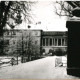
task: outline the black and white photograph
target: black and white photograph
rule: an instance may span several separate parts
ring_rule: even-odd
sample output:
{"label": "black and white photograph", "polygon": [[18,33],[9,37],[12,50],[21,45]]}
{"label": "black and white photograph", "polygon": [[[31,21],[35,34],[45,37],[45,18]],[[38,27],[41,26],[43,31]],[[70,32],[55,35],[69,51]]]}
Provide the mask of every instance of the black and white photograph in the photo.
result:
{"label": "black and white photograph", "polygon": [[74,1],[68,0],[70,1],[62,0],[9,0],[0,0],[0,79],[18,79],[35,80],[39,80],[62,79],[80,79],[80,34],[80,1]]}

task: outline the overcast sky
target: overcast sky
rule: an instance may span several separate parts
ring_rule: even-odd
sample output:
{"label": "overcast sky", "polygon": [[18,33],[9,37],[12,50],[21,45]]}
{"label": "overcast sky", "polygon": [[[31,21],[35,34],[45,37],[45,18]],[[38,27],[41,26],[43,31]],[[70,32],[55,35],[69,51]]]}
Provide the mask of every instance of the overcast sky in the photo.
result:
{"label": "overcast sky", "polygon": [[[33,17],[33,23],[34,25],[31,24],[31,29],[41,29],[45,31],[67,31],[66,25],[66,21],[65,17],[59,17],[59,16],[55,14],[53,5],[56,5],[51,3],[54,1],[50,0],[45,0],[41,1],[43,0],[38,0],[38,4],[37,2],[34,7],[32,9],[32,14],[34,14]],[[23,25],[23,29],[27,28],[27,24],[23,23],[21,26]],[[41,22],[41,24],[38,24],[36,25],[34,24],[38,22]],[[19,28],[21,28],[20,26]]]}

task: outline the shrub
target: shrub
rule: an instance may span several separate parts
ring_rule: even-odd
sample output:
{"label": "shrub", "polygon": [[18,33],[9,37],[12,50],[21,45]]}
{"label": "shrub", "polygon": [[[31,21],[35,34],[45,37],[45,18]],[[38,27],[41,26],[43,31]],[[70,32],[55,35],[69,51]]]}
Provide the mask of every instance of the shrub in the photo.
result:
{"label": "shrub", "polygon": [[67,54],[65,50],[64,52],[62,49],[58,49],[55,51],[55,55],[58,56],[63,56]]}
{"label": "shrub", "polygon": [[54,51],[51,49],[50,48],[49,53],[52,53]]}
{"label": "shrub", "polygon": [[45,49],[41,49],[41,53],[45,52]]}
{"label": "shrub", "polygon": [[41,51],[40,55],[44,55],[42,54],[45,53],[45,49],[41,49]]}
{"label": "shrub", "polygon": [[50,49],[49,52],[50,53],[52,53],[51,57],[52,56],[54,56],[54,50]]}

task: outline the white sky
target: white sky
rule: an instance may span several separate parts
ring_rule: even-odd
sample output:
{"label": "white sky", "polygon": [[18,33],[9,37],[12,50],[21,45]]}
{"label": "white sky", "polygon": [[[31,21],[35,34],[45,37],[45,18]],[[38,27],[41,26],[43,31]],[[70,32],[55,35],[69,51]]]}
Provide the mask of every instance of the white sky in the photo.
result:
{"label": "white sky", "polygon": [[[41,29],[45,31],[67,31],[66,25],[66,21],[65,17],[61,17],[61,18],[57,15],[54,13],[54,8],[52,2],[52,0],[42,0],[44,1],[40,0],[42,1],[38,0],[39,2],[37,4],[36,3],[32,9],[32,14],[34,14],[33,17],[34,21],[33,19],[33,23],[34,25],[31,24],[31,29]],[[23,29],[27,28],[27,24],[23,23],[23,24],[19,26],[22,26],[18,28],[23,28]],[[35,23],[38,23],[36,22],[41,22],[41,24],[35,25]]]}

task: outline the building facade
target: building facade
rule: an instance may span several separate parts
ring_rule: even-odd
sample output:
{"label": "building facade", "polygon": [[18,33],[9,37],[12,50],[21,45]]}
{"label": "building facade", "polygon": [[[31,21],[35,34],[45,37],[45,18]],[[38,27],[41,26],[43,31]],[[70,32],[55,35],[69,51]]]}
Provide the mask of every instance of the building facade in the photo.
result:
{"label": "building facade", "polygon": [[[67,47],[67,33],[65,32],[45,32],[41,30],[4,30],[3,38],[2,36],[0,39],[1,39],[0,42],[1,43],[3,42],[2,47],[2,52],[6,54],[10,54],[8,55],[12,54],[11,55],[16,53],[18,54],[22,54],[25,50],[27,53],[29,47],[31,50],[29,51],[34,51],[31,53],[35,54],[37,52],[38,54],[41,53],[42,48],[43,49],[45,49],[45,53],[48,53],[50,49],[54,50],[55,51],[57,49],[63,49],[61,50],[66,51]],[[0,52],[1,54],[1,50]],[[2,42],[1,41],[2,39]]]}
{"label": "building facade", "polygon": [[12,54],[10,55],[18,53],[21,54],[25,51],[27,51],[30,46],[32,52],[33,49],[35,53],[35,48],[37,52],[40,53],[41,39],[41,30],[4,30],[4,33],[2,38],[3,42],[2,46],[3,44],[3,53],[6,54]]}
{"label": "building facade", "polygon": [[55,50],[60,49],[63,51],[67,51],[67,32],[58,32],[60,31],[56,32],[52,31],[53,32],[49,31],[47,32],[43,32],[42,37],[42,47],[45,51],[45,53],[49,53],[49,50],[57,51]]}

